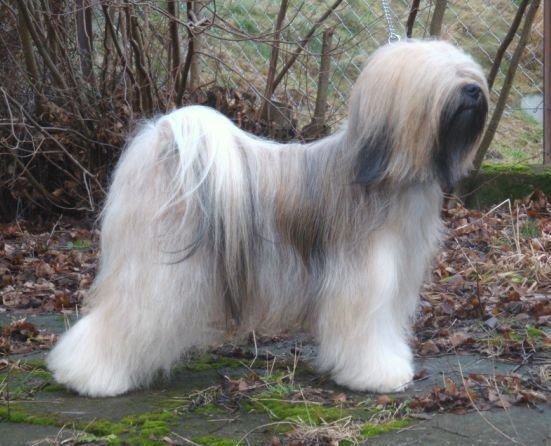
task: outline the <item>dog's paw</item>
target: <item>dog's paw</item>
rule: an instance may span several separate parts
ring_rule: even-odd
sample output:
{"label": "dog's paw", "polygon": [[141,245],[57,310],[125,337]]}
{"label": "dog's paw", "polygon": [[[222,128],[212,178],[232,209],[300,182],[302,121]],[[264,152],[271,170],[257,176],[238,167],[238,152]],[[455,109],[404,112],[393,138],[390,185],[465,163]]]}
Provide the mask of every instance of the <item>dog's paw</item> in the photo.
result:
{"label": "dog's paw", "polygon": [[47,357],[47,366],[52,372],[55,380],[80,394],[95,397],[115,396],[127,392],[134,386],[123,364],[118,364],[110,359],[107,353],[110,347],[97,332],[97,321],[92,320],[92,316],[86,316],[67,332],[63,335],[58,343]]}
{"label": "dog's paw", "polygon": [[85,366],[56,357],[51,357],[48,361],[48,368],[52,371],[54,379],[59,383],[76,392],[81,395],[92,397],[106,397],[117,396],[126,393],[134,387],[129,380],[114,369],[109,370],[104,367],[101,369],[90,370]]}
{"label": "dog's paw", "polygon": [[412,382],[414,374],[413,366],[409,360],[396,356],[394,357],[388,357],[383,360],[368,360],[364,366],[358,365],[352,368],[343,369],[333,375],[333,378],[337,384],[359,391],[369,391],[379,393],[386,393],[399,392],[403,390]]}

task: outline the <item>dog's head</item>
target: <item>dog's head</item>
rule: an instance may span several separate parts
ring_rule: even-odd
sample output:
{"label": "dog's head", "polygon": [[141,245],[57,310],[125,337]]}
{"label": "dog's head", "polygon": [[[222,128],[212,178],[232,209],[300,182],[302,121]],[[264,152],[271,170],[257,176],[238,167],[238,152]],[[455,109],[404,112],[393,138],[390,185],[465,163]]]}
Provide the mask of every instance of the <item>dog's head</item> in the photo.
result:
{"label": "dog's head", "polygon": [[354,87],[351,100],[348,127],[348,142],[356,148],[358,152],[355,162],[355,182],[371,185],[385,181],[402,182],[437,180],[443,188],[450,188],[470,169],[484,126],[488,107],[488,87],[480,67],[471,57],[452,45],[441,41],[407,41],[386,45],[370,56],[367,64]]}

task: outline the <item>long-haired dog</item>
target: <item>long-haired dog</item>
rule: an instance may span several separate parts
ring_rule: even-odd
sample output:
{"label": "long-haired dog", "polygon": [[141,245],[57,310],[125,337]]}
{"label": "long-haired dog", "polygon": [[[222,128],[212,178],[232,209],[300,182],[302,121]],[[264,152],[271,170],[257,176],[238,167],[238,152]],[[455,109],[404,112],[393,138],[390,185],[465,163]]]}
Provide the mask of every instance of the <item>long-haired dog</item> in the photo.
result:
{"label": "long-haired dog", "polygon": [[420,288],[441,237],[440,209],[444,190],[449,189],[468,171],[483,129],[488,105],[488,90],[481,68],[467,55],[448,43],[409,41],[384,46],[372,55],[352,90],[347,123],[337,133],[311,144],[279,144],[249,135],[213,109],[197,106],[184,107],[146,125],[131,141],[117,167],[102,218],[100,269],[92,289],[87,315],[63,336],[47,361],[57,380],[82,394],[93,396],[116,395],[146,384],[161,370],[167,370],[189,349],[220,341],[228,326],[246,331],[261,327],[262,331],[301,328],[314,334],[319,344],[318,369],[331,374],[336,382],[352,389],[385,392],[403,389],[413,378],[412,354],[407,342]]}

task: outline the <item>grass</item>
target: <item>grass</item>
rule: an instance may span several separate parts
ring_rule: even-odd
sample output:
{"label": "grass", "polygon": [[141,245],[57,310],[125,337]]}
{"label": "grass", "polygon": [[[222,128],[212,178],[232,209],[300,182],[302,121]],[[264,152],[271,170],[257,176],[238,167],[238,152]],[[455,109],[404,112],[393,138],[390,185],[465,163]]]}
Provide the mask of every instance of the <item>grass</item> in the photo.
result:
{"label": "grass", "polygon": [[362,436],[366,437],[370,437],[379,435],[390,431],[407,427],[411,422],[408,418],[404,418],[402,419],[392,420],[382,424],[367,423],[361,428],[361,432]]}
{"label": "grass", "polygon": [[274,420],[306,423],[310,425],[318,425],[323,422],[334,421],[342,419],[348,412],[338,407],[326,406],[321,403],[304,400],[285,400],[281,395],[265,393],[254,397],[249,401],[242,404],[244,408],[250,412],[255,411],[265,412]]}
{"label": "grass", "polygon": [[523,238],[527,239],[531,239],[535,238],[540,237],[541,233],[541,232],[536,222],[531,220],[528,220],[528,221],[524,223],[520,229],[520,234]]}
{"label": "grass", "polygon": [[71,250],[84,251],[91,249],[93,243],[89,240],[81,240],[79,239],[74,241],[70,241],[66,243],[65,249]]}
{"label": "grass", "polygon": [[202,437],[198,437],[193,439],[192,441],[200,445],[209,446],[236,446],[241,443],[235,440],[219,438],[214,436],[204,436]]}
{"label": "grass", "polygon": [[520,163],[537,164],[541,163],[542,158],[543,126],[521,111],[512,111],[504,114],[499,126],[495,137],[485,158],[489,161],[504,163]]}

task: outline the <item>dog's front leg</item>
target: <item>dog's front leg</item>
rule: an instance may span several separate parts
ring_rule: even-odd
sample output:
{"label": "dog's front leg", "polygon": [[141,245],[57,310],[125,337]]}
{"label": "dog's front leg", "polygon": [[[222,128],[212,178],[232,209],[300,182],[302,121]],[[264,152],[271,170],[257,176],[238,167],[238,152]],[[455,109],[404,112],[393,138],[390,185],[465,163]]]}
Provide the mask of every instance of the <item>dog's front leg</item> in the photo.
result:
{"label": "dog's front leg", "polygon": [[398,237],[390,231],[381,230],[371,238],[363,253],[358,256],[336,256],[339,260],[328,266],[327,285],[327,295],[322,296],[318,325],[318,333],[320,345],[319,362],[321,370],[330,372],[337,383],[355,390],[365,390],[379,392],[401,391],[413,378],[412,354],[407,342],[409,318],[408,312],[403,307],[414,308],[410,301],[416,299],[416,295],[401,296],[400,270],[403,266],[404,253]]}

